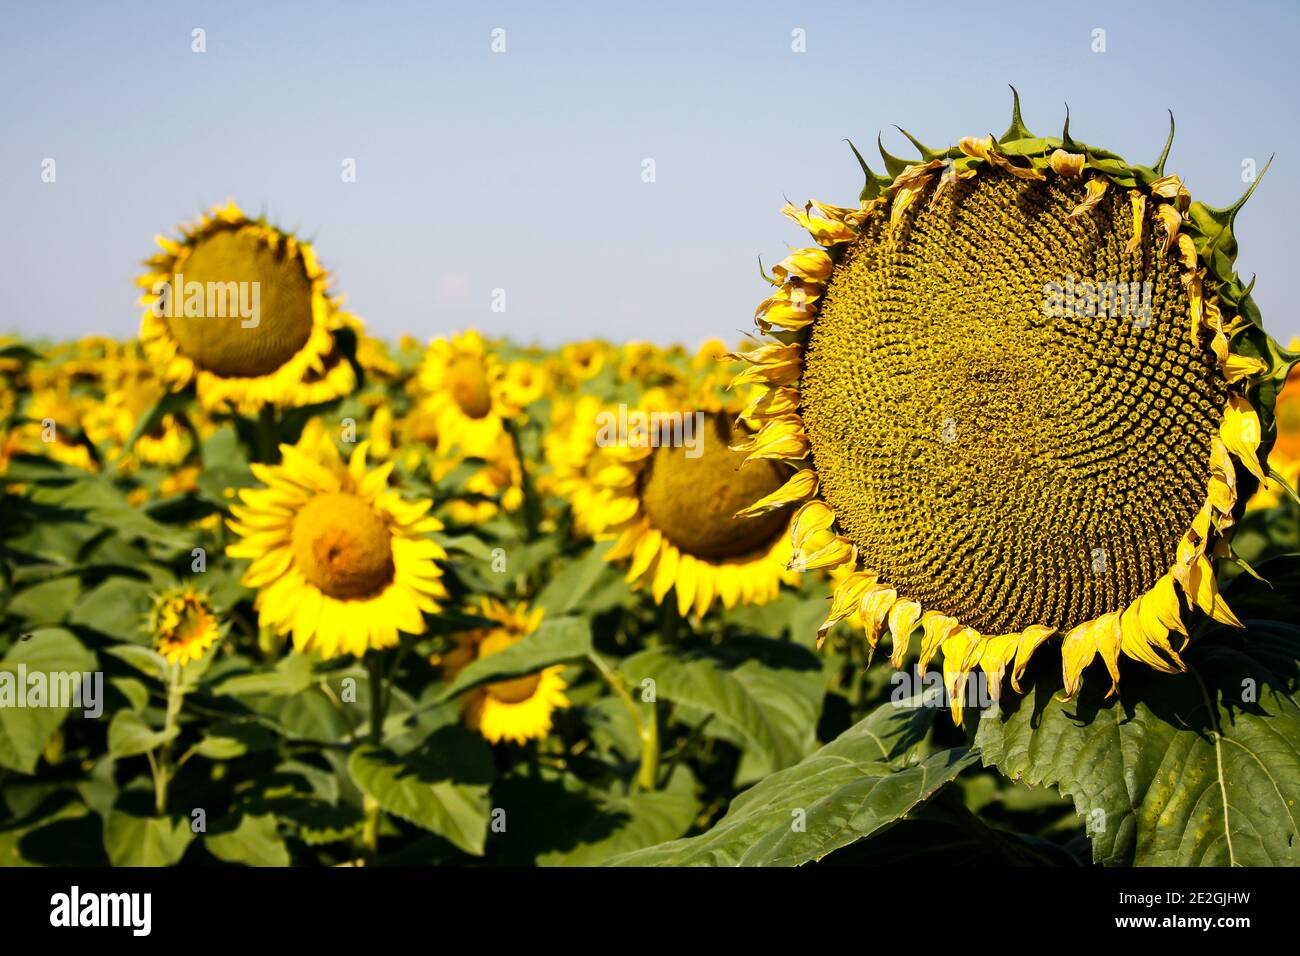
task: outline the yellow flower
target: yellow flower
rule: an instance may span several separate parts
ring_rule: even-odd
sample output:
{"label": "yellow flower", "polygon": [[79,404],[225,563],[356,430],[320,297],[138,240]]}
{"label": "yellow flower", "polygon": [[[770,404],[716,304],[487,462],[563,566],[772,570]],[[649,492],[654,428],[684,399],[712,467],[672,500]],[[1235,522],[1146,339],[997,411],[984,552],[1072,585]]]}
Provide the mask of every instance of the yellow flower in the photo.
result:
{"label": "yellow flower", "polygon": [[[466,724],[491,742],[511,741],[519,744],[546,736],[551,730],[554,710],[571,706],[564,692],[567,686],[561,676],[563,665],[547,668],[537,673],[486,685],[462,695],[461,703]],[[471,662],[506,649],[537,630],[543,617],[543,610],[539,608],[530,612],[526,603],[511,609],[495,599],[483,598],[476,613],[495,622],[495,626],[453,634],[456,648],[438,659],[448,679],[452,679]]]}
{"label": "yellow flower", "polygon": [[524,359],[511,361],[506,368],[502,384],[502,393],[507,403],[514,408],[523,409],[544,397],[549,389],[549,378],[545,368],[540,364]]}
{"label": "yellow flower", "polygon": [[[522,469],[512,441],[508,435],[502,435],[496,446],[484,454],[481,459],[470,459],[470,463],[479,462],[477,469],[464,480],[463,489],[468,497],[456,497],[447,502],[447,516],[455,523],[461,525],[480,525],[490,520],[502,511],[514,512],[523,504]],[[440,480],[456,468],[466,463],[466,459],[457,455],[435,460],[432,470],[434,480]]]}
{"label": "yellow flower", "polygon": [[282,635],[292,632],[294,648],[327,658],[346,653],[360,656],[369,648],[388,648],[398,643],[398,631],[419,635],[425,631],[424,613],[434,613],[446,594],[436,560],[446,557],[444,549],[426,534],[442,529],[439,521],[427,515],[432,501],[405,502],[387,483],[393,463],[366,470],[367,443],[360,443],[346,465],[324,432],[305,433],[297,446],[281,445],[282,465],[251,465],[253,473],[267,487],[240,491],[241,504],[231,505],[230,529],[242,539],[226,548],[229,556],[251,559],[242,583],[258,590],[256,602],[261,624]]}
{"label": "yellow flower", "polygon": [[617,539],[607,559],[627,563],[627,582],[647,585],[658,604],[673,590],[679,613],[704,615],[716,599],[729,609],[740,603],[761,605],[777,597],[781,582],[794,583],[799,575],[788,567],[791,554],[787,516],[773,512],[738,517],[736,512],[785,485],[790,469],[778,463],[760,462],[741,467],[745,457],[728,446],[747,435],[743,426],[732,426],[732,415],[718,408],[708,409],[681,393],[651,391],[632,409],[604,408],[587,396],[561,414],[556,437],[548,440],[547,449],[554,471],[552,489],[569,499],[577,528],[598,537]]}
{"label": "yellow flower", "polygon": [[507,398],[503,365],[476,331],[471,330],[448,338],[439,338],[430,343],[419,370],[418,383],[422,398],[419,411],[430,419],[440,453],[456,450],[466,455],[482,457],[496,445],[504,432],[503,417],[517,413],[518,409]]}
{"label": "yellow flower", "polygon": [[199,400],[205,409],[223,410],[232,406],[246,415],[266,405],[299,406],[327,401],[352,391],[357,377],[344,353],[341,333],[351,340],[359,332],[360,322],[341,310],[327,291],[331,279],[318,264],[312,246],[259,220],[251,220],[231,202],[183,228],[179,240],[156,237],[162,252],[147,261],[148,272],[136,281],[144,289],[141,337],[146,353],[175,390],[195,381]]}
{"label": "yellow flower", "polygon": [[66,388],[46,387],[32,393],[21,413],[22,421],[15,427],[10,437],[10,455],[20,453],[43,456],[67,465],[88,471],[98,471],[98,464],[90,448],[81,438],[85,422],[95,403],[86,396],[73,393]]}
{"label": "yellow flower", "polygon": [[207,595],[189,585],[169,589],[155,596],[148,625],[156,650],[171,664],[183,666],[202,657],[221,635],[221,628]]}
{"label": "yellow flower", "polygon": [[869,172],[860,209],[828,216],[848,231],[787,208],[821,246],[798,250],[772,270],[778,289],[758,306],[757,325],[776,339],[740,355],[750,366],[736,381],[764,387],[743,415],[759,430],[743,447],[751,462],[782,460],[803,469],[757,507],[795,506],[791,542],[805,567],[837,568],[835,593],[822,635],[838,620],[857,618],[871,647],[889,630],[898,667],[918,627],[922,668],[941,650],[950,689],[979,666],[996,694],[1008,666],[1014,687],[1034,651],[1051,635],[1061,634],[1065,693],[1075,694],[1087,664],[1100,656],[1116,689],[1121,655],[1168,673],[1184,667],[1170,635],[1185,635],[1193,607],[1228,625],[1239,623],[1215,589],[1213,567],[1241,510],[1237,486],[1262,475],[1260,410],[1268,400],[1260,382],[1281,375],[1247,290],[1230,270],[1232,213],[1193,204],[1177,177],[1135,168],[1064,139],[1036,139],[1024,130],[1017,106],[1011,128],[1001,140],[971,138],[908,167],[888,156],[889,178]]}
{"label": "yellow flower", "polygon": [[576,383],[586,382],[598,375],[605,366],[612,351],[611,345],[599,340],[588,340],[566,344],[562,347],[556,369],[557,373]]}
{"label": "yellow flower", "polygon": [[85,432],[92,442],[106,449],[106,459],[114,462],[119,470],[129,474],[139,463],[163,466],[178,466],[186,457],[193,446],[190,434],[176,414],[165,413],[154,427],[140,434],[128,455],[123,457],[122,450],[141,418],[147,415],[164,392],[160,385],[151,381],[128,380],[107,392],[103,401],[86,412]]}

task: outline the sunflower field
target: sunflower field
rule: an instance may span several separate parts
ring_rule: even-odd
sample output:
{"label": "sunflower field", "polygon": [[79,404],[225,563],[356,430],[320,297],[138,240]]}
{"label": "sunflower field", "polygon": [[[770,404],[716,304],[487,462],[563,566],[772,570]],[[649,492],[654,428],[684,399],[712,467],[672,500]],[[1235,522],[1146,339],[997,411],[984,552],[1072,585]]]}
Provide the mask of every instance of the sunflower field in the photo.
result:
{"label": "sunflower field", "polygon": [[342,305],[321,250],[230,202],[161,237],[142,271],[138,338],[0,342],[0,863],[17,866],[768,865],[832,864],[1277,865],[1300,863],[1300,389],[1296,351],[1272,340],[1235,264],[1235,212],[1195,201],[1164,159],[1144,167],[1072,138],[1029,133],[1016,109],[1007,133],[867,164],[860,197],[784,208],[806,238],[758,276],[754,335],[689,347],[579,340],[548,350],[465,330],[384,343]]}

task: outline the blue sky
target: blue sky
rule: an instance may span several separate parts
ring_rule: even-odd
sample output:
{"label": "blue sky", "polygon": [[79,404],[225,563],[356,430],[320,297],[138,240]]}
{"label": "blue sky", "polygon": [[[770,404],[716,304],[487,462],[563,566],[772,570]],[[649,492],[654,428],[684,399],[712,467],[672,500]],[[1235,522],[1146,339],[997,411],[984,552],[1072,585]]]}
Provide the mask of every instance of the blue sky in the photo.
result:
{"label": "blue sky", "polygon": [[[377,334],[428,337],[468,326],[547,344],[589,336],[693,343],[746,330],[762,290],[755,257],[773,263],[800,234],[777,213],[785,197],[851,203],[862,184],[845,137],[867,148],[882,129],[891,151],[907,154],[895,122],[935,145],[1006,128],[1012,82],[1021,90],[1026,122],[1036,132],[1057,133],[1068,101],[1075,136],[1143,163],[1155,160],[1173,109],[1179,130],[1170,162],[1198,199],[1223,206],[1241,194],[1243,159],[1278,159],[1238,222],[1243,274],[1258,273],[1256,295],[1271,333],[1283,340],[1300,332],[1300,318],[1288,306],[1300,209],[1294,104],[1300,97],[1300,3],[1032,4],[1018,3],[748,3],[537,4],[57,2],[8,5],[1,14],[0,267],[7,299],[0,327],[57,338],[96,332],[128,337],[139,327],[133,278],[155,235],[227,197],[313,239],[351,307]],[[43,159],[56,159],[57,182],[41,182]],[[191,52],[193,29],[205,29],[207,53]],[[342,162],[356,160],[356,183],[341,182]],[[506,52],[490,50],[495,28],[505,29]],[[1091,50],[1097,28],[1107,31],[1105,53]],[[506,311],[491,309],[496,288],[506,290]],[[806,53],[791,50],[796,28],[806,35]],[[643,160],[655,162],[655,182],[642,181]]]}

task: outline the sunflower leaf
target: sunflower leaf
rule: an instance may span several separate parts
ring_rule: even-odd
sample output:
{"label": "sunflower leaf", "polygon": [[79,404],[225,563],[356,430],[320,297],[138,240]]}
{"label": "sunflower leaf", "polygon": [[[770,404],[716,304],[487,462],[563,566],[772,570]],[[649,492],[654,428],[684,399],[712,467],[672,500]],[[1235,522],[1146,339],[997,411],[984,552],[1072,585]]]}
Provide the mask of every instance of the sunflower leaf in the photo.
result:
{"label": "sunflower leaf", "polygon": [[478,659],[469,664],[434,701],[441,703],[483,684],[532,674],[550,666],[587,657],[592,651],[590,623],[586,620],[570,617],[544,619],[538,630],[502,651]]}
{"label": "sunflower leaf", "polygon": [[416,752],[399,755],[385,748],[366,746],[354,751],[348,761],[349,772],[359,788],[377,801],[385,811],[441,836],[466,853],[477,856],[483,855],[490,810],[488,790],[495,772],[489,747],[480,737],[458,727],[444,727],[431,735],[424,748]]}
{"label": "sunflower leaf", "polygon": [[806,646],[763,638],[735,638],[721,648],[691,649],[664,647],[647,649],[625,660],[620,668],[634,686],[646,689],[645,681],[654,680],[654,694],[699,714],[714,717],[706,732],[732,740],[759,758],[756,772],[746,775],[747,779],[792,765],[814,749],[816,724],[820,715],[824,686],[820,660]]}
{"label": "sunflower leaf", "polygon": [[1184,654],[1188,672],[1171,676],[1129,668],[1116,699],[1104,700],[1105,680],[1087,681],[1078,700],[1061,702],[1056,668],[1032,667],[1033,685],[1024,697],[1009,695],[980,721],[976,739],[985,763],[1032,785],[1052,785],[1072,797],[1092,839],[1094,861],[1115,865],[1300,865],[1300,626],[1278,622],[1247,620],[1244,633],[1219,627],[1197,642]]}
{"label": "sunflower leaf", "polygon": [[919,739],[939,708],[933,698],[925,706],[901,707],[890,702],[796,765],[774,773],[733,800],[727,814],[707,833],[616,857],[611,865],[656,866],[706,865],[793,866],[817,860],[838,849],[886,829],[977,761],[977,753],[961,748],[938,752],[919,762],[904,764],[899,760]]}
{"label": "sunflower leaf", "polygon": [[0,680],[8,684],[15,695],[12,701],[7,700],[0,686],[0,765],[27,774],[34,773],[43,749],[72,710],[68,708],[48,706],[17,706],[19,689],[17,685],[18,674],[25,674],[29,683],[37,674],[46,675],[46,684],[53,688],[52,676],[64,674],[83,674],[96,670],[96,657],[69,632],[61,628],[37,629],[18,641],[0,662]]}
{"label": "sunflower leaf", "polygon": [[107,814],[104,821],[103,838],[105,848],[113,866],[169,866],[179,862],[194,835],[187,819],[135,816],[115,809]]}
{"label": "sunflower leaf", "polygon": [[204,837],[204,845],[215,857],[228,863],[256,866],[287,867],[290,863],[290,857],[283,839],[279,834],[275,817],[270,815],[255,816],[243,814],[238,817],[237,825],[219,832],[216,828]]}

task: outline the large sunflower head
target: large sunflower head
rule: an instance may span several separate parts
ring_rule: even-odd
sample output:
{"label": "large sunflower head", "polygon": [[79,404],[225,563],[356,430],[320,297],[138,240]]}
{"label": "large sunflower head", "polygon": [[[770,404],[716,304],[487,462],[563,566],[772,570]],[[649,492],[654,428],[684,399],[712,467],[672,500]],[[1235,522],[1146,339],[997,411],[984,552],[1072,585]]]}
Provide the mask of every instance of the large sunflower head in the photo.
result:
{"label": "large sunflower head", "polygon": [[[546,736],[551,730],[554,710],[571,706],[564,692],[567,686],[562,677],[563,665],[556,665],[533,674],[485,685],[464,695],[461,702],[466,723],[493,744],[503,740],[521,743]],[[449,680],[475,660],[504,650],[538,629],[544,613],[541,607],[530,611],[527,604],[510,607],[492,598],[483,598],[476,610],[479,615],[493,622],[493,626],[454,633],[455,648],[436,659]]]}
{"label": "large sunflower head", "polygon": [[246,414],[267,405],[300,406],[326,401],[352,391],[357,379],[347,354],[361,325],[327,292],[331,279],[318,263],[311,245],[260,220],[250,219],[232,203],[212,210],[193,224],[182,226],[179,239],[156,237],[162,251],[147,261],[148,271],[136,281],[144,288],[141,336],[146,352],[172,387],[181,388],[195,381],[199,400],[208,409],[234,408]]}
{"label": "large sunflower head", "polygon": [[996,693],[1005,668],[1014,661],[1013,684],[1037,645],[1062,634],[1066,692],[1076,693],[1084,667],[1099,654],[1116,683],[1121,653],[1167,672],[1184,666],[1170,640],[1193,606],[1230,625],[1238,623],[1215,587],[1213,559],[1228,552],[1228,534],[1253,483],[1264,478],[1263,458],[1273,437],[1272,397],[1291,357],[1263,333],[1257,309],[1234,271],[1233,220],[1244,199],[1224,210],[1193,203],[1179,178],[1163,171],[1169,147],[1152,167],[1131,166],[1113,154],[1061,137],[1036,137],[1024,129],[1017,101],[1011,127],[1001,138],[968,139],[910,164],[885,154],[887,176],[871,173],[856,209],[813,203],[783,211],[811,233],[817,245],[795,251],[774,269],[773,291],[759,306],[756,322],[771,340],[743,356],[751,365],[738,379],[767,386],[744,415],[759,431],[741,446],[752,461],[784,460],[809,474],[784,500],[797,507],[791,541],[808,567],[848,566],[824,627],[858,612],[872,647],[887,626],[899,665],[915,628],[922,628],[921,667],[941,648],[952,691],[979,665]]}
{"label": "large sunflower head", "polygon": [[155,596],[147,625],[157,651],[170,663],[182,667],[202,657],[221,635],[220,623],[206,594],[188,584],[164,590]]}
{"label": "large sunflower head", "polygon": [[784,487],[792,471],[781,462],[761,461],[742,467],[744,456],[729,447],[749,434],[746,425],[732,421],[737,408],[725,409],[711,390],[697,389],[690,394],[680,390],[652,390],[635,406],[604,406],[583,398],[566,415],[567,435],[547,445],[556,471],[555,488],[572,503],[577,525],[599,537],[616,539],[607,559],[627,563],[627,582],[648,585],[657,604],[673,590],[679,612],[703,615],[717,599],[729,610],[738,603],[761,605],[777,597],[781,582],[794,583],[799,577],[789,566],[788,516],[769,507],[769,497]]}
{"label": "large sunflower head", "polygon": [[258,590],[256,604],[262,624],[280,634],[292,632],[295,649],[328,658],[346,652],[360,657],[368,648],[386,648],[398,643],[398,631],[420,635],[425,629],[424,613],[435,613],[446,594],[436,560],[446,557],[443,548],[427,535],[443,526],[429,515],[431,500],[407,501],[387,485],[393,462],[367,470],[367,442],[359,443],[346,464],[329,438],[306,432],[297,446],[281,445],[282,464],[250,466],[265,487],[240,491],[241,503],[231,506],[230,529],[242,539],[228,546],[230,556],[251,559],[242,583]]}

